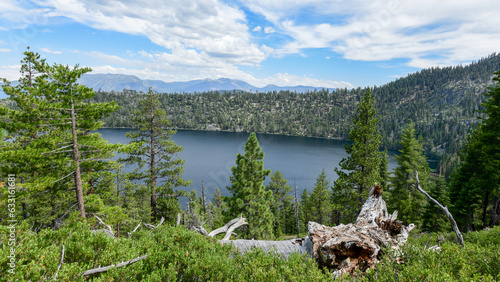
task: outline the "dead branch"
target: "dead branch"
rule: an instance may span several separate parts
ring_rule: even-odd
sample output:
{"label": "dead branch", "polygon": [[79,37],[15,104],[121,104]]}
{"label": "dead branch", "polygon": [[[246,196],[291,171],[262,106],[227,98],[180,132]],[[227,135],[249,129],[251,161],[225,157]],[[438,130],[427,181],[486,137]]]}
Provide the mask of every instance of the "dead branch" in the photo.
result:
{"label": "dead branch", "polygon": [[145,226],[153,230],[157,229],[164,221],[165,220],[164,217],[162,217],[158,225],[156,226],[150,224],[144,223],[143,222],[144,226]]}
{"label": "dead branch", "polygon": [[128,236],[131,237],[132,233],[134,233],[140,226],[142,222],[141,220],[139,223],[132,232],[128,232]]}
{"label": "dead branch", "polygon": [[176,226],[179,226],[180,224],[181,219],[181,215],[179,212],[177,215]]}
{"label": "dead branch", "polygon": [[111,228],[112,227],[106,224],[96,215],[93,216],[98,219],[100,223],[107,227],[111,233],[112,234],[114,234],[113,229]]}
{"label": "dead branch", "polygon": [[214,237],[219,234],[224,233],[226,233],[222,241],[226,241],[229,240],[234,230],[244,225],[247,225],[246,219],[242,217],[240,217],[232,220],[227,223],[224,226],[214,230],[209,233],[204,229],[203,224],[200,226],[193,226],[191,229],[200,233],[208,237]]}
{"label": "dead branch", "polygon": [[456,235],[458,241],[461,246],[464,247],[464,244],[463,237],[453,217],[446,207],[442,205],[436,200],[433,198],[425,191],[420,187],[419,182],[418,175],[418,171],[415,171],[416,184],[415,185],[419,191],[425,195],[425,196],[439,207],[445,213],[449,220]]}
{"label": "dead branch", "polygon": [[143,255],[145,256],[140,257],[124,262],[122,262],[116,265],[112,265],[114,264],[104,267],[100,267],[85,271],[83,274],[84,277],[90,275],[105,272],[112,268],[119,268],[130,265],[140,260],[144,259],[148,257],[148,255]]}
{"label": "dead branch", "polygon": [[61,256],[59,264],[55,274],[54,279],[55,281],[57,278],[58,272],[60,269],[63,263],[64,255],[65,251],[65,247],[63,244],[62,249]]}

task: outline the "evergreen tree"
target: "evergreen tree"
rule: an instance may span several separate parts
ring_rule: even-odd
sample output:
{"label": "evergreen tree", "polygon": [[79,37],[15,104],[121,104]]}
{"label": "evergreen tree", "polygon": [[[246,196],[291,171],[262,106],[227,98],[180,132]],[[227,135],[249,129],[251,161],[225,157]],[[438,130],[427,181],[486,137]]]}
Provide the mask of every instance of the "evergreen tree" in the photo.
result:
{"label": "evergreen tree", "polygon": [[[98,179],[100,173],[113,168],[114,163],[107,160],[113,156],[113,152],[122,146],[121,144],[110,144],[97,133],[89,133],[103,126],[101,119],[120,108],[114,103],[94,103],[89,101],[95,96],[93,90],[76,82],[83,74],[89,72],[91,68],[70,67],[58,64],[50,65],[37,54],[27,50],[21,69],[22,76],[17,86],[4,85],[3,90],[14,104],[14,109],[0,108],[0,128],[6,129],[12,136],[14,141],[3,143],[0,153],[2,175],[15,174],[19,181],[20,193],[18,197],[22,198],[22,217],[29,220],[33,225],[58,227],[62,221],[77,207],[82,217],[86,216],[84,201],[84,194],[91,188],[93,179]],[[76,197],[69,196],[68,191],[76,191]]]}
{"label": "evergreen tree", "polygon": [[387,153],[387,149],[385,149],[381,154],[380,169],[379,174],[380,172],[380,182],[379,186],[383,187],[381,188],[383,189],[387,189],[390,182],[390,174],[388,170],[389,157]]}
{"label": "evergreen tree", "polygon": [[[451,210],[457,218],[456,221],[463,229],[470,230],[474,230],[487,226],[489,217],[489,226],[499,225],[500,213],[500,109],[500,72],[496,72],[496,77],[492,78],[496,83],[495,87],[491,87],[486,95],[489,98],[482,104],[484,108],[481,121],[468,137],[467,142],[459,153],[461,162],[450,184],[450,200],[452,204]],[[488,215],[489,208],[492,212]]]}
{"label": "evergreen tree", "polygon": [[[429,200],[427,200],[427,205],[424,207],[424,211],[422,215],[423,222],[422,225],[422,231],[433,232],[442,232],[448,230],[449,223],[448,219],[442,210]],[[446,189],[446,182],[444,177],[440,176],[432,183],[429,195],[440,203],[444,206],[449,206],[449,200]]]}
{"label": "evergreen tree", "polygon": [[267,239],[272,237],[273,216],[270,209],[273,200],[271,191],[266,191],[263,184],[265,177],[270,174],[270,170],[265,170],[263,161],[264,155],[260,147],[255,133],[251,133],[244,147],[245,151],[244,155],[238,154],[236,160],[236,165],[231,168],[232,172],[232,176],[230,176],[231,186],[227,187],[228,191],[232,193],[232,197],[227,197],[230,218],[241,215],[247,218],[248,224],[248,237],[258,239]]}
{"label": "evergreen tree", "polygon": [[211,229],[215,229],[221,227],[226,223],[223,215],[225,214],[227,209],[227,205],[223,197],[219,188],[217,187],[212,199],[212,200],[213,201],[208,204],[208,209],[210,210],[211,214],[211,218],[209,218],[209,224]]}
{"label": "evergreen tree", "polygon": [[284,231],[286,218],[285,217],[285,206],[289,206],[291,199],[286,195],[291,191],[291,187],[287,184],[287,180],[283,178],[281,173],[278,169],[276,172],[270,175],[271,180],[266,188],[267,191],[271,191],[273,196],[274,201],[272,205],[271,210],[274,216],[274,226],[273,228],[275,237],[278,238],[281,236]]}
{"label": "evergreen tree", "polygon": [[332,210],[331,205],[331,195],[329,179],[327,177],[325,169],[323,169],[321,173],[317,177],[315,185],[309,199],[311,203],[312,215],[313,221],[322,224],[328,224]]}
{"label": "evergreen tree", "polygon": [[300,207],[300,222],[302,225],[300,229],[303,230],[308,230],[308,222],[310,221],[314,221],[312,214],[312,204],[310,198],[310,196],[307,190],[308,189],[304,189],[302,195],[301,194]]}
{"label": "evergreen tree", "polygon": [[[137,168],[130,174],[130,178],[136,180],[144,180],[150,191],[151,205],[151,221],[153,222],[159,218],[159,214],[165,217],[165,221],[173,223],[175,222],[177,214],[181,209],[177,198],[178,194],[174,190],[175,187],[190,185],[191,181],[187,181],[182,178],[184,160],[175,157],[177,153],[181,152],[183,148],[175,143],[170,137],[177,132],[169,128],[169,120],[161,106],[159,99],[159,95],[151,90],[144,96],[140,102],[138,109],[134,111],[131,119],[138,130],[126,133],[126,136],[131,139],[130,143],[136,145],[133,149],[127,151],[129,157],[124,162],[130,164],[136,164]],[[147,169],[144,170],[145,165]]]}
{"label": "evergreen tree", "polygon": [[347,223],[355,220],[364,202],[368,197],[369,189],[373,186],[375,182],[380,182],[380,170],[381,154],[378,149],[381,143],[381,136],[375,126],[381,117],[376,116],[376,111],[374,105],[374,100],[371,96],[370,90],[363,95],[357,109],[349,135],[350,143],[346,143],[344,147],[349,156],[341,160],[339,164],[339,168],[335,168],[338,178],[334,183],[332,197],[333,206],[336,213],[340,213],[340,222]]}
{"label": "evergreen tree", "polygon": [[415,186],[415,171],[418,171],[420,185],[424,190],[428,191],[429,183],[429,174],[430,172],[422,146],[421,141],[415,138],[415,132],[414,123],[410,120],[407,128],[402,134],[400,143],[402,148],[399,155],[395,157],[399,165],[395,170],[391,183],[391,188],[389,198],[389,205],[392,210],[398,210],[400,217],[406,224],[413,223],[421,226],[421,211],[426,203],[424,195],[419,192]]}

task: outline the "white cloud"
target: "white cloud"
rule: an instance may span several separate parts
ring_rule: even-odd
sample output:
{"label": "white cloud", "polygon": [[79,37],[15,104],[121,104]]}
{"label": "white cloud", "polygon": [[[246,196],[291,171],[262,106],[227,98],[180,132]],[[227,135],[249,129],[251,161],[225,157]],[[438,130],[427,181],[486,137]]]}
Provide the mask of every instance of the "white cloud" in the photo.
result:
{"label": "white cloud", "polygon": [[[343,55],[346,59],[369,61],[389,60],[396,58],[408,58],[408,66],[425,67],[440,65],[450,65],[478,59],[497,51],[500,44],[500,18],[496,13],[500,8],[500,1],[476,0],[453,1],[447,0],[437,2],[432,0],[412,1],[393,0],[368,2],[359,0],[349,1],[345,0],[331,1],[309,0],[256,0],[243,3],[254,12],[264,15],[282,33],[288,35],[294,39],[274,52],[283,56],[288,54],[299,53],[306,48],[329,48]],[[306,8],[310,15],[308,22],[301,22],[299,15]],[[320,21],[329,17],[332,21]]]}
{"label": "white cloud", "polygon": [[255,86],[261,87],[270,84],[274,84],[280,86],[298,86],[296,85],[312,86],[330,88],[346,88],[350,89],[354,87],[350,82],[341,81],[323,80],[305,76],[299,76],[291,74],[285,73],[278,73],[271,76],[267,77],[263,79],[255,79],[249,83],[253,82]]}
{"label": "white cloud", "polygon": [[[252,43],[244,12],[233,6],[225,4],[218,0],[201,0],[189,1],[163,0],[119,1],[115,0],[107,1],[81,0],[37,0],[38,5],[51,7],[51,11],[45,14],[51,17],[66,17],[100,30],[111,30],[126,33],[146,36],[154,43],[170,50],[181,49],[191,50],[202,56],[207,56],[227,64],[257,65],[267,57],[256,44]],[[190,51],[185,55],[191,55]],[[186,61],[191,59],[187,56]]]}
{"label": "white cloud", "polygon": [[5,78],[10,81],[14,81],[19,79],[20,77],[20,73],[19,73],[21,66],[22,65],[8,65],[6,66],[0,66],[0,76],[1,78]]}
{"label": "white cloud", "polygon": [[262,27],[260,26],[258,26],[253,29],[251,30],[255,32],[260,32],[262,29]]}
{"label": "white cloud", "polygon": [[265,27],[264,30],[264,32],[268,34],[270,33],[274,33],[275,31],[275,29],[271,27]]}
{"label": "white cloud", "polygon": [[0,52],[5,53],[14,51],[12,49],[4,48],[0,48]]}
{"label": "white cloud", "polygon": [[54,51],[47,48],[40,48],[39,50],[43,52],[54,54],[60,54],[63,52],[59,51]]}

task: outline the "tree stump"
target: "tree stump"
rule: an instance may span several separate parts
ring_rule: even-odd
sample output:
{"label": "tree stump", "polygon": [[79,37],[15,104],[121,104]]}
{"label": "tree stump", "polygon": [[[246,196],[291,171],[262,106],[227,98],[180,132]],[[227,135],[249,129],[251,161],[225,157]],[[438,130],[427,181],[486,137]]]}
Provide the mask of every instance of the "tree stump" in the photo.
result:
{"label": "tree stump", "polygon": [[401,222],[396,220],[397,216],[397,210],[392,215],[388,215],[386,204],[380,195],[379,191],[372,189],[370,196],[365,203],[355,223],[330,227],[313,222],[308,222],[308,236],[303,238],[285,241],[236,240],[235,241],[221,240],[222,244],[232,244],[243,252],[255,247],[260,248],[267,252],[273,249],[284,258],[294,253],[304,253],[315,259],[320,266],[333,270],[336,277],[346,273],[351,273],[356,270],[365,271],[370,268],[374,268],[381,257],[381,248],[387,246],[396,249],[405,244],[414,225],[404,226]]}

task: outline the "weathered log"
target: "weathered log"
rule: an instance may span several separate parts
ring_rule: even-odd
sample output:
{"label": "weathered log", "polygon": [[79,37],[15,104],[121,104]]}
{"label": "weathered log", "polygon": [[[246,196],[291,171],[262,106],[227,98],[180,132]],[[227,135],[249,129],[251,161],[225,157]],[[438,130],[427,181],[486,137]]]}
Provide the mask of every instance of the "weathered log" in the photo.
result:
{"label": "weathered log", "polygon": [[456,235],[457,239],[459,243],[463,248],[464,245],[464,241],[461,233],[453,217],[446,207],[442,205],[436,200],[430,196],[427,192],[422,189],[419,184],[418,173],[418,171],[415,171],[416,184],[415,185],[419,191],[425,195],[425,196],[439,207],[445,213],[449,220]]}
{"label": "weathered log", "polygon": [[388,215],[386,204],[376,189],[372,189],[370,196],[365,203],[355,223],[330,227],[313,222],[308,223],[308,236],[298,239],[283,241],[233,240],[235,241],[220,240],[224,244],[231,244],[243,252],[255,247],[260,248],[267,252],[274,249],[283,259],[294,253],[306,254],[316,260],[320,266],[334,270],[334,276],[339,276],[345,273],[351,273],[357,269],[364,271],[375,266],[379,260],[382,247],[391,247],[396,249],[407,241],[410,232],[415,225],[404,226],[401,222],[396,220],[398,212]]}

